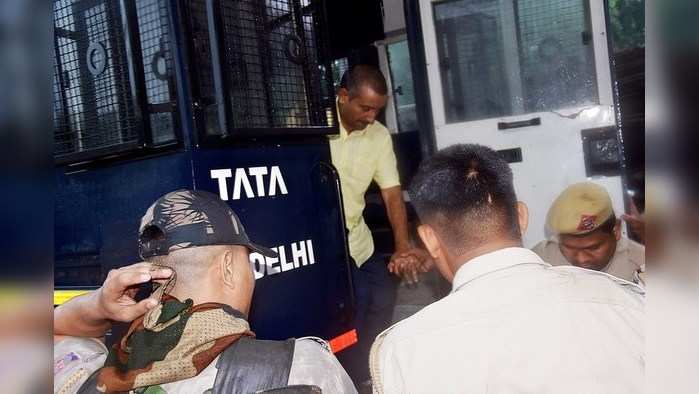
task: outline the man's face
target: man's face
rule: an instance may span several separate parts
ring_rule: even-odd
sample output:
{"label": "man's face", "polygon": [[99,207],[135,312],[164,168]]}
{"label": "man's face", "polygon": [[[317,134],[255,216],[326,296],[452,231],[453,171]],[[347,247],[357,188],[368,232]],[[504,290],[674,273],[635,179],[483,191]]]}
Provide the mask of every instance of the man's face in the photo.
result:
{"label": "man's face", "polygon": [[605,268],[611,260],[615,252],[619,234],[618,229],[619,225],[617,225],[612,233],[605,231],[596,231],[589,234],[580,236],[568,235],[561,235],[559,241],[560,251],[571,264],[583,268],[597,270],[599,271]]}
{"label": "man's face", "polygon": [[360,86],[354,94],[343,88],[338,91],[338,107],[342,121],[348,132],[362,130],[375,121],[377,116],[385,106],[387,101],[388,97],[377,93],[369,87]]}

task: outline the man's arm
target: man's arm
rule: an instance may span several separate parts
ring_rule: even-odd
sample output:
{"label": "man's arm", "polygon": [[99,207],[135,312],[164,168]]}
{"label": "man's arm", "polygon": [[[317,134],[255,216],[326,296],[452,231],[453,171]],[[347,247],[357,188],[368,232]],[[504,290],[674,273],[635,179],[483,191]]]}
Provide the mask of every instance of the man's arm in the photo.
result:
{"label": "man's arm", "polygon": [[408,233],[408,227],[406,209],[402,194],[401,185],[380,190],[394,236],[394,244],[395,250],[389,262],[389,271],[402,277],[410,283],[418,283],[418,271],[425,272],[429,269],[426,261],[430,258],[425,251],[412,245]]}
{"label": "man's arm", "polygon": [[412,248],[409,238],[408,231],[407,216],[402,194],[401,185],[381,190],[381,194],[387,213],[388,218],[393,231],[395,252],[403,252]]}
{"label": "man's arm", "polygon": [[136,303],[134,297],[140,284],[155,280],[167,279],[172,275],[172,271],[166,268],[160,268],[154,269],[150,263],[138,263],[110,271],[102,287],[94,291],[72,299],[54,310],[54,340],[60,340],[61,336],[91,337],[95,338],[102,337],[109,329],[113,321],[129,322],[134,320],[157,305],[157,300],[148,298]]}

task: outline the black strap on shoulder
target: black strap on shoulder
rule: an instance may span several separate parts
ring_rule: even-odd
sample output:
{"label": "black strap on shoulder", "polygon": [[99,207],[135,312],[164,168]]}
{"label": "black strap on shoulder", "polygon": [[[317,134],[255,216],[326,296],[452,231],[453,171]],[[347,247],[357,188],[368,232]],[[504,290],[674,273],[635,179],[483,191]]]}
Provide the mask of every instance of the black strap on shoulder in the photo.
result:
{"label": "black strap on shoulder", "polygon": [[87,379],[76,393],[77,394],[103,394],[97,390],[97,380],[101,369],[98,369]]}
{"label": "black strap on shoulder", "polygon": [[258,394],[322,394],[322,390],[318,386],[312,385],[293,385],[288,387],[266,390],[258,392]]}
{"label": "black strap on shoulder", "polygon": [[295,343],[294,338],[283,341],[272,341],[258,340],[244,336],[220,354],[216,366],[218,370],[213,389],[213,394],[233,393],[238,394],[247,394],[284,387],[288,386],[288,380],[294,353]]}

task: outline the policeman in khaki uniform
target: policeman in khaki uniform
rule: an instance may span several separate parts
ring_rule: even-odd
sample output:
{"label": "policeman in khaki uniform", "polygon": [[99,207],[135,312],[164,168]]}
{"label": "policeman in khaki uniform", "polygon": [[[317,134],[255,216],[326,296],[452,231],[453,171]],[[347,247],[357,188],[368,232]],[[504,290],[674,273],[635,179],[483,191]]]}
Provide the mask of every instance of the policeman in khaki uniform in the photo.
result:
{"label": "policeman in khaki uniform", "polygon": [[641,282],[640,274],[645,270],[645,249],[643,245],[621,236],[621,222],[614,213],[609,195],[603,187],[590,182],[584,182],[571,185],[560,194],[551,206],[547,218],[547,226],[555,236],[551,239],[540,242],[533,249],[542,259],[553,265],[573,265],[583,268],[601,271],[637,284]]}

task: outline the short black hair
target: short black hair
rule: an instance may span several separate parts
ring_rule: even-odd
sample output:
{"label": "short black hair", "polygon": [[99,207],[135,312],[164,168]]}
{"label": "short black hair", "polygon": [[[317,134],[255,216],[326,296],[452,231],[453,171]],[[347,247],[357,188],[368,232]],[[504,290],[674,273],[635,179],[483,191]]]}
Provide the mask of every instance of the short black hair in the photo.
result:
{"label": "short black hair", "polygon": [[454,254],[460,254],[471,248],[479,246],[494,237],[507,237],[514,240],[521,240],[517,210],[517,199],[514,189],[512,172],[506,161],[494,150],[485,146],[474,144],[461,144],[445,148],[423,162],[414,177],[409,190],[411,201],[421,221],[432,225]]}
{"label": "short black hair", "polygon": [[361,86],[366,86],[375,92],[381,95],[388,95],[388,87],[384,76],[379,69],[374,66],[365,64],[359,64],[353,66],[344,73],[341,79],[340,87],[346,89],[352,94],[356,94]]}

